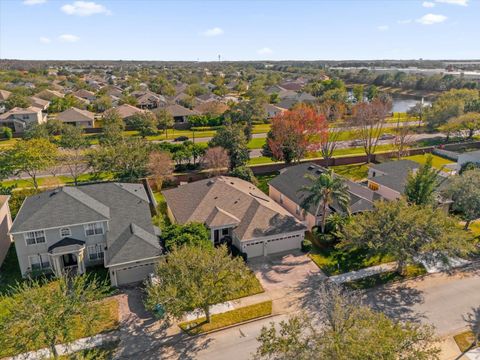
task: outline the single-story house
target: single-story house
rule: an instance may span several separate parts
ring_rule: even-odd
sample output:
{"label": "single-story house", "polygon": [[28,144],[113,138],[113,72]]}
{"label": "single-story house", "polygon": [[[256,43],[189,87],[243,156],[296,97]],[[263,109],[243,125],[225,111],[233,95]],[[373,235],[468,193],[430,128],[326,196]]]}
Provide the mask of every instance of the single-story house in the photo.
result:
{"label": "single-story house", "polygon": [[46,111],[49,105],[50,105],[50,101],[46,100],[33,96],[29,98],[31,99],[30,100],[31,106],[42,109],[42,111]]}
{"label": "single-story house", "polygon": [[163,191],[167,205],[168,216],[173,223],[185,224],[192,222],[201,222],[211,231],[211,241],[216,245],[224,243],[231,243],[242,252],[246,254],[248,259],[268,255],[300,248],[306,228],[304,225],[255,186],[248,182],[238,178],[223,176],[202,180],[180,186],[176,188]]}
{"label": "single-story house", "polygon": [[475,151],[467,152],[458,155],[456,170],[459,171],[461,170],[462,166],[468,163],[472,163],[478,165],[480,165],[480,150]]}
{"label": "single-story house", "polygon": [[267,115],[267,119],[270,119],[274,117],[279,114],[280,114],[287,110],[286,109],[276,106],[272,104],[265,104],[264,107],[264,109]]}
{"label": "single-story house", "polygon": [[109,111],[116,111],[123,121],[127,122],[129,119],[135,115],[140,114],[149,110],[143,110],[131,105],[127,104],[124,104],[106,111],[107,115]]}
{"label": "single-story house", "polygon": [[8,251],[11,244],[11,239],[9,234],[12,223],[12,220],[8,203],[9,196],[5,195],[0,195],[0,268],[6,256]]}
{"label": "single-story house", "polygon": [[416,172],[420,168],[420,164],[411,160],[404,159],[402,160],[390,161],[378,164],[371,164],[368,173],[368,187],[388,200],[392,200],[400,198],[404,193],[405,187],[407,182],[408,174],[411,172]]}
{"label": "single-story house", "polygon": [[73,93],[74,96],[81,98],[90,102],[94,101],[96,98],[96,97],[95,93],[92,92],[85,89],[80,89],[74,92]]}
{"label": "single-story house", "polygon": [[69,124],[75,126],[86,128],[90,128],[94,127],[94,113],[87,110],[82,110],[74,107],[66,110],[58,114],[56,118],[64,123]]}
{"label": "single-story house", "polygon": [[31,106],[27,108],[20,108],[16,107],[0,115],[0,126],[5,126],[11,128],[13,132],[18,133],[23,133],[30,126],[36,124],[41,124],[47,122],[47,115],[43,113],[41,108]]}
{"label": "single-story house", "polygon": [[137,106],[142,109],[152,109],[164,106],[166,106],[167,102],[164,96],[156,94],[150,91],[136,91],[131,94],[137,99]]}
{"label": "single-story house", "polygon": [[65,96],[64,94],[60,92],[55,90],[46,89],[44,90],[43,90],[37,94],[35,96],[44,100],[46,100],[50,101],[55,98],[62,98]]}
{"label": "single-story house", "polygon": [[178,104],[172,104],[165,107],[166,111],[167,111],[173,116],[175,123],[187,123],[188,121],[188,117],[200,114],[195,110],[191,110]]}
{"label": "single-story house", "polygon": [[281,108],[288,109],[292,108],[295,104],[300,103],[311,103],[316,101],[317,100],[315,97],[308,93],[295,93],[295,95],[291,96],[281,97],[281,101],[277,104],[276,105]]}
{"label": "single-story house", "polygon": [[14,241],[22,275],[26,276],[32,272],[41,271],[52,272],[59,275],[68,271],[81,275],[90,266],[102,266],[108,269],[112,285],[116,286],[143,281],[154,269],[155,264],[163,253],[159,238],[160,231],[152,225],[150,206],[155,202],[142,184],[122,183],[100,183],[70,187],[64,187],[43,192],[26,198],[12,225],[10,232]]}
{"label": "single-story house", "polygon": [[[280,174],[274,178],[269,183],[269,196],[284,208],[305,224],[309,230],[321,223],[322,215],[321,208],[317,214],[317,207],[313,206],[307,211],[302,210],[302,203],[307,194],[302,189],[302,187],[311,185],[311,180],[306,177],[307,174],[317,177],[327,170],[323,167],[313,163],[304,163],[297,165],[288,167],[282,170]],[[345,179],[350,197],[349,209],[351,214],[372,210],[374,201],[382,199],[380,196],[366,187],[352,181]],[[328,210],[329,213],[334,212],[341,212],[341,210],[335,203]]]}

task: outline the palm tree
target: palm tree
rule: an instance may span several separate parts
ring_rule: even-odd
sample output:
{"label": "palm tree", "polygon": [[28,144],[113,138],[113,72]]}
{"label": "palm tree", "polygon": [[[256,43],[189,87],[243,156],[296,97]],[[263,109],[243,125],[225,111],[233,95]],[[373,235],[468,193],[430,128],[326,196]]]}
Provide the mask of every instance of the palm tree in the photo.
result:
{"label": "palm tree", "polygon": [[307,173],[304,177],[312,181],[311,185],[302,187],[300,191],[304,191],[307,195],[300,206],[307,212],[312,206],[316,206],[316,211],[314,215],[316,217],[321,207],[322,209],[321,229],[322,235],[325,231],[325,225],[327,217],[327,210],[335,201],[342,211],[348,212],[350,197],[347,186],[343,178],[334,175],[333,170],[328,169],[317,177]]}

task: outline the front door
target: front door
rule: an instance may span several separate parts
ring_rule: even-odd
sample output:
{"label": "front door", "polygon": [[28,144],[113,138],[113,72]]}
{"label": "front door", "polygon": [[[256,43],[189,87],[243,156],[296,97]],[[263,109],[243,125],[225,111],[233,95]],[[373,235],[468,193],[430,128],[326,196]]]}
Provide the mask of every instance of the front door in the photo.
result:
{"label": "front door", "polygon": [[76,266],[77,264],[77,257],[72,254],[66,254],[62,256],[64,267]]}
{"label": "front door", "polygon": [[214,245],[217,246],[220,242],[220,230],[216,229],[218,230],[214,230]]}

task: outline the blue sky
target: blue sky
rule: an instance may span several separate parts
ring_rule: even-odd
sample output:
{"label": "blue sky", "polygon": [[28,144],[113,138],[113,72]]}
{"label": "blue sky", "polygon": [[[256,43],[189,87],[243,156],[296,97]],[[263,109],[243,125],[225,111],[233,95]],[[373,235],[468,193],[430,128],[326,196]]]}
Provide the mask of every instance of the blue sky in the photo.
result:
{"label": "blue sky", "polygon": [[0,0],[0,58],[34,59],[191,60],[211,61],[216,60],[219,53],[224,60],[246,60],[269,59],[275,60],[356,59],[480,59],[480,0],[440,0],[418,1],[414,0],[366,1],[358,0],[316,1],[275,0],[213,1],[158,1],[96,0],[92,1],[56,0]]}

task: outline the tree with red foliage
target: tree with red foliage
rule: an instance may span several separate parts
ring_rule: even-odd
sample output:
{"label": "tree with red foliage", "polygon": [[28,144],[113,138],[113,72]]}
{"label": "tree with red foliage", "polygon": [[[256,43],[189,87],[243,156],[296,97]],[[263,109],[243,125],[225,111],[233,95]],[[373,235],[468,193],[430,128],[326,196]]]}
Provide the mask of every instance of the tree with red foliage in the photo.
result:
{"label": "tree with red foliage", "polygon": [[286,163],[297,162],[297,163],[309,153],[317,151],[321,149],[321,141],[326,135],[328,138],[328,125],[324,115],[319,114],[312,108],[306,105],[301,104],[293,109],[276,115],[272,120],[272,125],[267,137],[267,143],[273,158],[277,160],[282,160]]}

